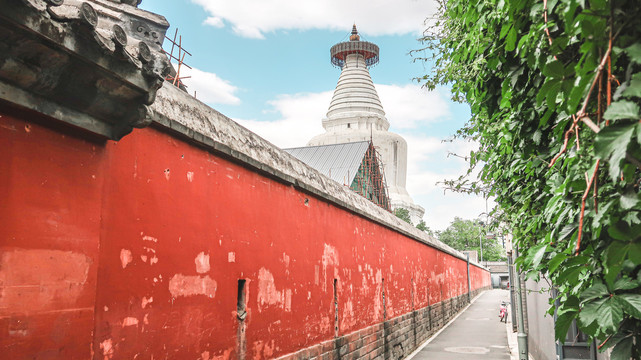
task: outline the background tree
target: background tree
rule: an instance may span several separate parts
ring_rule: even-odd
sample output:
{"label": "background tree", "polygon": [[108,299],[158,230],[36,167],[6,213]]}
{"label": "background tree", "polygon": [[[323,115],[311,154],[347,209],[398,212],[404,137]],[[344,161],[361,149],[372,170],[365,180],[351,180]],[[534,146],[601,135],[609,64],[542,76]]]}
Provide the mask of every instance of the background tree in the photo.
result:
{"label": "background tree", "polygon": [[641,157],[641,17],[641,3],[637,0],[442,0],[438,13],[423,37],[425,60],[430,62],[431,72],[421,78],[429,89],[443,83],[451,85],[453,98],[470,104],[472,117],[457,136],[477,141],[481,146],[470,158],[470,171],[480,165],[480,182],[463,177],[452,183],[452,187],[474,191],[479,188],[489,189],[502,213],[501,221],[509,225],[521,254],[517,262],[522,269],[548,277],[558,292],[561,305],[557,312],[556,337],[563,342],[569,325],[576,319],[581,330],[599,340],[599,350],[614,346],[611,359],[641,359],[641,198],[639,193]]}
{"label": "background tree", "polygon": [[498,242],[497,237],[489,237],[487,229],[482,222],[475,220],[466,220],[456,217],[447,229],[439,233],[439,240],[459,251],[467,251],[465,250],[477,251],[480,260],[481,249],[480,247],[482,239],[483,251],[483,261],[500,261],[506,259],[504,250]]}
{"label": "background tree", "polygon": [[436,231],[437,232],[434,231],[426,225],[425,221],[421,219],[417,225],[416,224],[416,228],[427,233],[429,235],[433,237],[438,237],[438,232]]}
{"label": "background tree", "polygon": [[410,215],[408,210],[403,208],[396,208],[394,211],[394,213],[397,217],[411,225],[413,225],[413,224],[411,220]]}

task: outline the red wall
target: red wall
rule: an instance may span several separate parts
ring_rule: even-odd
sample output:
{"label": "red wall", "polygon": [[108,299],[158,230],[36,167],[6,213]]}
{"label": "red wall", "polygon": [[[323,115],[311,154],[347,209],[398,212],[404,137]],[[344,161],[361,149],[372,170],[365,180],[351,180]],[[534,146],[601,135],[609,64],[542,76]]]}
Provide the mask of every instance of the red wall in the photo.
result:
{"label": "red wall", "polygon": [[105,155],[105,147],[68,134],[52,131],[32,123],[19,121],[0,110],[0,358],[13,359],[30,358],[86,358],[92,341],[100,233],[100,219],[103,183],[105,178],[103,159]]}
{"label": "red wall", "polygon": [[[135,359],[236,358],[238,349],[237,290],[238,279],[247,279],[246,350],[248,358],[270,358],[295,351],[334,337],[334,278],[337,282],[340,335],[388,319],[467,292],[467,263],[289,186],[261,175],[152,128],[137,130],[119,142],[90,142],[63,129],[50,128],[18,119],[25,115],[4,113],[0,119],[0,146],[2,150],[0,191],[3,201],[0,211],[0,283],[3,293],[0,299],[0,350],[19,356],[28,353],[42,359],[64,348],[64,359],[86,358],[92,350],[96,359],[111,358]],[[490,277],[486,271],[471,265],[472,290],[490,285]]]}

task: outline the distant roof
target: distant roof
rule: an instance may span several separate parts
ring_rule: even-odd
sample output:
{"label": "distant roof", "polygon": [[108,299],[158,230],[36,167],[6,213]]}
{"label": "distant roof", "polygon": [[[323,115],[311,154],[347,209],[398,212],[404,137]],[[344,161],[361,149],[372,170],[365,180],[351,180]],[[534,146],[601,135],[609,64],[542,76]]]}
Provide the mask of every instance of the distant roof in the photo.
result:
{"label": "distant roof", "polygon": [[489,269],[491,273],[507,273],[510,271],[506,262],[483,262],[484,265]]}
{"label": "distant roof", "polygon": [[351,186],[369,146],[369,141],[362,141],[339,144],[301,147],[297,148],[283,149],[285,151],[332,179],[341,184]]}

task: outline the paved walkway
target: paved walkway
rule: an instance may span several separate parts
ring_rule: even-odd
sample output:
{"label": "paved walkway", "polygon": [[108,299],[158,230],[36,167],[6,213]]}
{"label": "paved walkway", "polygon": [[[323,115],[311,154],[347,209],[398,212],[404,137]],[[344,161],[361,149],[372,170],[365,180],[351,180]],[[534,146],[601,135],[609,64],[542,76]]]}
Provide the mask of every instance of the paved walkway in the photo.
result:
{"label": "paved walkway", "polygon": [[501,301],[509,302],[509,292],[505,290],[489,290],[480,295],[465,311],[440,333],[428,341],[427,345],[410,358],[414,360],[451,360],[463,360],[467,359],[486,360],[510,360],[506,327],[505,323],[499,321],[498,314]]}

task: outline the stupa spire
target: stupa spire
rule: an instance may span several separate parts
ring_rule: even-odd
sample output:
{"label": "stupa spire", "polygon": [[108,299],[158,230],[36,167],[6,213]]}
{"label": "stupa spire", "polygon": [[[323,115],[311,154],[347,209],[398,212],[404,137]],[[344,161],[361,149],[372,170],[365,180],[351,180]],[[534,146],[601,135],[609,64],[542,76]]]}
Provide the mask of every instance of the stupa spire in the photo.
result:
{"label": "stupa spire", "polygon": [[352,128],[351,124],[360,123],[367,123],[366,127],[381,130],[387,130],[389,125],[377,92],[370,75],[368,67],[375,65],[379,59],[379,49],[377,45],[362,40],[354,23],[349,41],[338,43],[331,48],[331,63],[342,68],[342,70],[327,113],[327,118],[323,121],[323,125],[328,131],[336,127],[345,127]]}
{"label": "stupa spire", "polygon": [[368,69],[379,62],[379,46],[370,42],[362,41],[355,24],[354,24],[348,40],[332,46],[330,51],[332,64],[341,68],[341,73],[327,113],[327,117],[321,121],[326,133],[315,136],[308,142],[308,146],[328,145],[364,141],[372,142],[381,156],[387,185],[392,207],[408,209],[413,222],[417,223],[423,217],[424,209],[420,206],[415,204],[405,188],[407,172],[407,143],[401,136],[388,131],[389,124]]}

